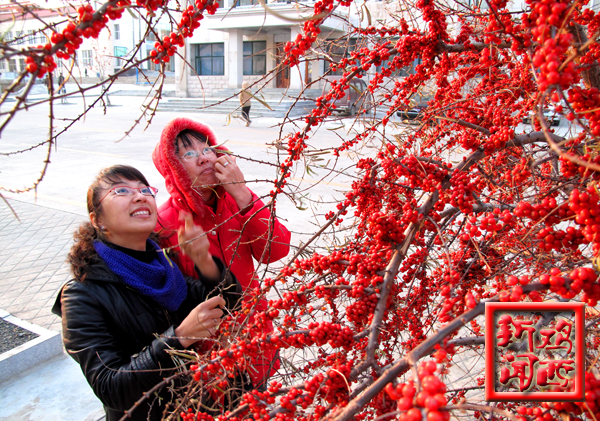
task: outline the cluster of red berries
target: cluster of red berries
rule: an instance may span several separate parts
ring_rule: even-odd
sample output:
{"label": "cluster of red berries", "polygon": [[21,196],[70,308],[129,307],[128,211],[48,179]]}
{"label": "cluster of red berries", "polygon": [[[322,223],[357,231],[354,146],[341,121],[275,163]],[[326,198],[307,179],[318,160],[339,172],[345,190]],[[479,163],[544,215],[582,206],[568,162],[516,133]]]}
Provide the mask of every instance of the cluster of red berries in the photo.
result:
{"label": "cluster of red berries", "polygon": [[451,289],[452,286],[456,286],[459,282],[461,278],[461,274],[455,270],[451,270],[443,276],[443,281],[444,285],[440,292],[442,296],[447,297],[450,295]]}
{"label": "cluster of red berries", "polygon": [[[200,20],[203,19],[203,14],[197,13],[194,6],[190,5],[182,12],[182,16],[179,23],[178,22],[178,27],[181,31],[184,37],[188,37],[192,35],[194,30],[200,26]],[[197,1],[198,10],[202,10],[206,6],[206,2]]]}
{"label": "cluster of red berries", "polygon": [[421,387],[421,391],[417,392],[415,384],[412,380],[406,383],[402,383],[395,386],[390,382],[384,389],[390,399],[397,401],[397,409],[401,414],[398,419],[402,421],[420,421],[425,419],[428,421],[448,421],[451,413],[443,409],[447,404],[447,400],[445,396],[446,388],[445,384],[434,374],[437,368],[435,361],[427,361],[420,364],[418,371]]}
{"label": "cluster of red berries", "polygon": [[540,407],[532,407],[520,406],[515,409],[518,415],[516,418],[519,421],[527,421],[531,420],[538,421],[553,421],[554,419],[551,413],[544,411],[544,409]]}
{"label": "cluster of red berries", "polygon": [[[155,42],[155,49],[150,52],[150,56],[151,56],[154,63],[158,64],[162,61],[166,63],[170,61],[170,57],[174,55],[178,47],[172,44],[172,38],[169,36],[165,36],[162,41]],[[178,35],[173,32],[172,36],[173,34],[177,39]],[[183,43],[183,40],[180,41]]]}
{"label": "cluster of red berries", "polygon": [[166,0],[136,0],[136,4],[141,7],[145,8],[149,13],[156,11],[160,7],[161,7],[166,4]]}
{"label": "cluster of red berries", "polygon": [[193,408],[188,408],[187,413],[186,411],[182,411],[180,412],[180,416],[182,421],[214,421],[214,420],[213,416],[201,411],[197,412],[192,409]]}
{"label": "cluster of red berries", "polygon": [[403,225],[398,222],[400,215],[389,214],[385,214],[381,212],[375,212],[369,216],[367,221],[368,227],[366,234],[370,237],[379,242],[389,242],[399,244],[404,238],[404,234],[401,229]]}
{"label": "cluster of red berries", "polygon": [[521,162],[513,167],[512,170],[506,172],[503,178],[513,187],[518,187],[529,180],[531,175],[531,171],[529,167],[526,162]]}
{"label": "cluster of red berries", "polygon": [[[585,88],[577,86],[568,90],[568,101],[579,118],[588,120],[589,128],[590,132],[595,136],[600,136],[600,91],[595,87]],[[567,115],[568,119],[572,120],[576,117],[570,113],[572,115]]]}
{"label": "cluster of red berries", "polygon": [[[247,404],[249,408],[247,412],[251,414],[253,419],[258,421],[262,420],[267,421],[271,418],[268,413],[268,406],[273,405],[276,401],[273,395],[277,393],[281,388],[281,383],[273,381],[266,391],[262,392],[255,390],[245,394],[244,395],[239,405]],[[232,418],[224,418],[230,420]]]}
{"label": "cluster of red berries", "polygon": [[327,357],[327,366],[330,367],[324,374],[320,373],[311,380],[305,382],[305,390],[313,400],[316,396],[321,396],[329,403],[343,405],[348,402],[349,393],[350,375],[352,368],[352,360],[346,360],[345,354],[335,354],[337,355]]}
{"label": "cluster of red berries", "polygon": [[334,348],[342,347],[346,349],[350,349],[354,341],[353,338],[353,332],[349,327],[341,325],[337,323],[323,322],[311,322],[308,326],[309,331],[308,336],[312,341],[312,343],[322,346],[328,343],[330,345]]}
{"label": "cluster of red berries", "polygon": [[442,165],[417,159],[414,155],[410,155],[396,162],[395,160],[384,160],[381,166],[385,169],[389,168],[398,177],[402,177],[402,183],[412,188],[420,188],[427,192],[432,192],[436,190],[441,190],[442,183],[449,174],[449,169],[446,165]]}
{"label": "cluster of red berries", "polygon": [[535,222],[543,221],[548,226],[554,225],[573,216],[574,214],[568,202],[563,203],[559,206],[554,197],[546,197],[539,203],[532,204],[528,202],[518,202],[514,212],[515,216],[522,218],[528,218]]}
{"label": "cluster of red berries", "polygon": [[539,280],[540,283],[549,286],[550,291],[557,293],[565,297],[569,292],[565,284],[566,280],[559,268],[555,267],[551,269],[549,274],[544,274],[540,275]]}
{"label": "cluster of red berries", "polygon": [[[124,10],[131,5],[131,0],[120,0],[114,4],[108,4],[103,15],[96,12],[90,4],[80,6],[77,11],[79,23],[70,21],[61,32],[53,32],[50,38],[52,44],[48,44],[35,50],[43,53],[38,58],[33,52],[26,57],[27,71],[41,78],[48,72],[53,71],[56,67],[53,56],[53,51],[59,59],[70,59],[79,48],[85,38],[97,38],[109,21],[121,18]],[[184,37],[192,36],[194,29],[199,27],[204,11],[209,14],[214,14],[218,7],[218,1],[207,4],[207,0],[196,0],[197,11],[190,5],[182,14],[178,32],[174,32],[155,43],[155,49],[149,53],[155,63],[168,62],[175,53],[178,47],[184,46]],[[145,8],[149,13],[153,13],[165,4],[165,0],[136,0],[137,5]],[[59,48],[53,48],[52,43]]]}
{"label": "cluster of red berries", "polygon": [[[574,403],[591,418],[598,420],[600,419],[600,378],[597,378],[594,373],[590,371],[586,371],[585,376],[585,402],[578,402]],[[574,409],[572,412],[579,415]],[[567,410],[567,408],[560,408],[562,409]]]}
{"label": "cluster of red berries", "polygon": [[[587,166],[579,165],[571,161],[565,156],[560,157],[561,171],[564,177],[568,178],[572,178],[578,175],[585,177],[591,178],[594,180],[600,180],[600,172],[586,167]],[[578,157],[583,161],[597,165],[600,165],[600,155],[593,156],[588,153]],[[577,156],[572,152],[567,154],[571,156]]]}
{"label": "cluster of red berries", "polygon": [[581,192],[577,189],[573,190],[569,198],[569,209],[576,215],[575,222],[583,227],[582,232],[585,239],[588,242],[593,244],[593,253],[597,256],[600,251],[600,237],[598,234],[600,231],[600,197],[596,191],[594,185],[589,185],[585,191]]}
{"label": "cluster of red berries", "polygon": [[[490,5],[494,13],[489,14],[488,20],[488,24],[485,30],[486,35],[485,40],[486,43],[495,44],[499,44],[502,40],[502,34],[506,39],[510,39],[509,35],[515,32],[515,27],[510,11],[509,13],[506,9],[507,0],[491,0]],[[513,41],[516,41],[513,37]]]}
{"label": "cluster of red berries", "polygon": [[357,326],[363,326],[368,324],[372,319],[373,313],[378,301],[378,294],[370,294],[351,303],[346,309],[346,318]]}
{"label": "cluster of red berries", "polygon": [[[299,63],[299,59],[312,45],[317,39],[320,32],[319,26],[323,19],[319,19],[315,20],[308,20],[304,25],[304,34],[298,34],[295,40],[285,43],[284,50],[287,55],[285,61],[287,63],[291,66],[295,66]],[[315,16],[325,12],[325,11],[330,12],[333,8],[333,0],[323,0],[315,3],[314,10],[314,14]]]}
{"label": "cluster of red berries", "polygon": [[540,240],[539,247],[547,252],[554,250],[562,252],[568,250],[576,250],[580,244],[584,243],[584,240],[582,232],[574,227],[570,226],[566,230],[556,230],[556,231],[549,227],[545,227],[539,230],[537,235],[537,239]]}
{"label": "cluster of red berries", "polygon": [[[460,240],[464,242],[469,242],[472,238],[476,238],[482,235],[482,231],[495,232],[501,231],[504,228],[511,225],[513,217],[509,210],[503,210],[496,208],[491,212],[485,213],[480,222],[475,215],[468,218],[464,228],[465,232],[460,236]],[[478,221],[480,226],[477,225]]]}
{"label": "cluster of red berries", "polygon": [[571,298],[583,290],[584,292],[582,299],[584,302],[591,306],[595,306],[600,299],[600,284],[598,281],[598,274],[591,268],[581,267],[570,272],[569,276],[572,281],[570,285],[570,292],[567,296],[567,298]]}
{"label": "cluster of red berries", "polygon": [[470,181],[470,174],[462,171],[454,171],[450,180],[452,186],[451,191],[451,196],[449,201],[451,205],[460,209],[462,213],[468,214],[472,214],[474,201],[473,192],[476,190],[474,185]]}
{"label": "cluster of red berries", "polygon": [[[109,19],[117,19],[121,17],[124,4],[129,0],[121,0],[116,6],[108,5],[105,16],[99,15],[95,16],[95,11],[91,5],[80,6],[77,11],[79,22],[78,26],[75,22],[69,22],[61,32],[57,32],[53,31],[50,37],[51,42],[37,49],[41,55],[37,56],[33,52],[26,57],[27,71],[41,78],[48,72],[52,72],[57,67],[53,55],[54,48],[57,57],[61,59],[67,59],[71,58],[82,43],[84,38],[97,38],[100,32],[106,25]],[[53,48],[52,44],[58,47]]]}
{"label": "cluster of red berries", "polygon": [[25,60],[26,66],[27,71],[32,74],[37,74],[37,78],[43,78],[46,73],[50,73],[55,70],[57,66],[52,55],[50,54],[51,46],[49,43],[43,46],[38,46],[37,50],[40,50],[44,52],[42,59],[34,55],[30,55],[26,56]]}
{"label": "cluster of red berries", "polygon": [[565,54],[574,41],[573,35],[565,31],[554,35],[555,28],[559,28],[567,16],[564,12],[568,6],[568,2],[543,0],[544,1],[526,0],[531,6],[530,14],[523,14],[523,21],[525,25],[530,27],[535,40],[539,45],[533,58],[533,65],[541,70],[537,78],[540,91],[544,91],[553,85],[557,85],[562,89],[566,89],[573,83],[577,82],[578,78],[574,62],[565,60]]}
{"label": "cluster of red berries", "polygon": [[486,141],[483,146],[485,151],[489,156],[493,151],[504,148],[507,142],[508,142],[514,138],[514,128],[493,126],[489,128],[490,135]]}
{"label": "cluster of red berries", "polygon": [[[153,62],[157,64],[163,62],[167,63],[176,52],[178,47],[183,47],[185,37],[191,37],[196,29],[200,27],[200,22],[204,17],[204,12],[210,15],[214,15],[219,7],[218,1],[212,1],[209,5],[208,0],[196,0],[195,7],[191,4],[182,12],[182,16],[178,24],[178,31],[174,32],[155,43],[155,49],[150,52]],[[153,0],[151,7],[153,7],[162,0]]]}
{"label": "cluster of red berries", "polygon": [[584,293],[581,300],[594,307],[600,299],[600,285],[597,274],[593,269],[584,267],[575,269],[569,273],[568,277],[563,276],[561,270],[555,267],[551,269],[549,274],[542,274],[539,278],[540,283],[549,286],[550,291],[560,294],[562,297],[571,299],[578,295],[582,290]]}

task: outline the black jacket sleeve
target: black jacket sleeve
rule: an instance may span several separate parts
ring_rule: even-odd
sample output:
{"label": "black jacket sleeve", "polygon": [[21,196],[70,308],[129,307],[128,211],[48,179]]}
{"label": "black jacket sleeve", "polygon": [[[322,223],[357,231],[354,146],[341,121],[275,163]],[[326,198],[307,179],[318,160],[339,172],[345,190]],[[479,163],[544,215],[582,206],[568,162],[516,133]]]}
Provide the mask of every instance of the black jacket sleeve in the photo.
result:
{"label": "black jacket sleeve", "polygon": [[[67,352],[79,363],[88,382],[100,400],[109,408],[121,411],[130,409],[143,394],[162,381],[166,377],[174,372],[175,362],[166,350],[171,348],[182,349],[181,345],[175,336],[172,327],[167,329],[163,334],[151,341],[137,353],[132,354],[121,329],[114,327],[114,315],[109,315],[110,305],[104,302],[104,298],[110,299],[110,295],[97,297],[90,285],[77,282],[69,282],[62,291],[61,303],[64,344]],[[131,338],[132,342],[140,338]],[[135,318],[135,312],[130,315]]]}
{"label": "black jacket sleeve", "polygon": [[[201,301],[205,301],[205,300],[215,296],[220,295],[225,299],[227,310],[232,312],[238,309],[243,291],[241,286],[233,274],[223,263],[220,259],[213,257],[213,259],[217,265],[221,273],[221,277],[218,281],[214,282],[209,281],[203,278],[200,271],[196,268],[197,277],[203,281],[199,282],[193,282],[191,287],[188,283],[188,288],[195,289],[194,285],[200,284],[206,294]],[[198,294],[199,291],[194,293]]]}
{"label": "black jacket sleeve", "polygon": [[[174,372],[176,364],[167,349],[184,349],[175,335],[173,326],[169,327],[161,335],[150,341],[138,352],[132,354],[130,345],[123,335],[123,330],[114,326],[114,316],[107,313],[112,310],[103,301],[103,297],[98,297],[88,285],[77,282],[71,282],[64,287],[61,298],[63,333],[63,339],[66,351],[79,363],[88,382],[100,400],[109,408],[120,411],[129,410],[140,397]],[[139,342],[141,338],[130,338],[131,342]],[[131,311],[131,318],[135,317],[135,313]]]}
{"label": "black jacket sleeve", "polygon": [[148,391],[176,372],[177,364],[169,350],[184,350],[173,331],[196,305],[219,293],[226,299],[228,308],[234,308],[241,296],[242,290],[234,275],[227,271],[220,260],[215,259],[222,273],[220,280],[212,283],[205,279],[187,278],[188,294],[180,309],[174,312],[168,312],[150,299],[127,287],[120,282],[94,282],[91,276],[86,282],[69,281],[63,288],[52,311],[62,317],[63,339],[66,351],[79,363],[88,382],[98,397],[106,407],[118,411],[128,410]]}

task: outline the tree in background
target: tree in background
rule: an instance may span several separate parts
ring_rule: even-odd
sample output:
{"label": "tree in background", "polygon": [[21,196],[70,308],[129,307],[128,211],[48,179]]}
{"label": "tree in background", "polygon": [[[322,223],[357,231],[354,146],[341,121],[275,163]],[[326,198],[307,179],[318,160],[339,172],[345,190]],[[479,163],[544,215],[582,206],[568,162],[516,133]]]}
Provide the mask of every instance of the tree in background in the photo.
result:
{"label": "tree in background", "polygon": [[[318,98],[310,114],[295,120],[298,130],[279,139],[280,161],[270,197],[272,208],[282,195],[295,193],[291,175],[298,167],[324,171],[317,158],[356,152],[355,166],[343,172],[353,177],[352,190],[316,220],[321,225],[279,272],[263,279],[261,290],[248,291],[242,315],[255,313],[255,323],[223,323],[220,333],[230,339],[230,347],[189,355],[190,361],[177,376],[191,375],[189,385],[171,404],[172,416],[184,419],[327,420],[393,419],[434,421],[461,418],[537,420],[600,419],[600,376],[597,370],[598,348],[596,305],[600,297],[598,258],[600,251],[600,211],[598,138],[600,134],[599,45],[600,16],[584,1],[529,0],[521,6],[498,0],[478,4],[421,0],[412,5],[400,5],[385,21],[374,21],[363,7],[364,21],[336,44],[361,40],[335,59],[318,46],[319,26],[338,7],[352,6],[352,1],[322,0],[314,3],[313,18],[305,20],[303,33],[286,45],[284,62],[296,67],[316,54],[330,59],[329,72],[342,73],[329,92]],[[541,302],[578,300],[587,304],[585,402],[486,403],[483,396],[484,302]],[[118,0],[106,3],[96,10],[84,5],[63,31],[53,33],[48,44],[29,50],[4,49],[4,53],[25,56],[30,85],[55,67],[55,58],[71,58],[84,37],[94,37],[127,8],[151,15],[174,5],[162,2]],[[254,354],[268,348],[279,349],[286,363],[265,390],[246,393],[235,410],[207,415],[201,395],[218,393]],[[332,118],[336,102],[350,93],[353,78],[368,80],[362,110],[353,122],[350,136],[340,134],[340,143],[332,148],[318,147],[318,130]],[[168,62],[207,14],[215,13],[216,3],[198,0],[183,11],[174,32],[158,41],[150,59],[159,64]],[[405,115],[415,97],[430,97],[416,127],[399,124],[396,114]],[[253,305],[261,295],[270,298],[268,310],[258,313]],[[272,319],[277,333],[264,336],[261,325]],[[3,112],[6,124],[24,105],[19,101],[10,112]],[[409,67],[414,70],[404,77],[394,76]],[[560,121],[553,129],[551,110]]]}

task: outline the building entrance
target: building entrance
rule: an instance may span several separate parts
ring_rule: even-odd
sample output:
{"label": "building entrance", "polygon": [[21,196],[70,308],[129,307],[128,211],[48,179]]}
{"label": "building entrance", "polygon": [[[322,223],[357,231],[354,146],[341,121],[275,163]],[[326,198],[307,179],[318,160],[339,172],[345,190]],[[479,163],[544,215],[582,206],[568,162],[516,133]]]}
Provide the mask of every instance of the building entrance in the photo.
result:
{"label": "building entrance", "polygon": [[279,43],[274,47],[276,48],[275,55],[275,65],[279,70],[276,76],[276,88],[288,88],[290,81],[290,69],[288,65],[281,67],[285,54],[284,49],[285,43]]}

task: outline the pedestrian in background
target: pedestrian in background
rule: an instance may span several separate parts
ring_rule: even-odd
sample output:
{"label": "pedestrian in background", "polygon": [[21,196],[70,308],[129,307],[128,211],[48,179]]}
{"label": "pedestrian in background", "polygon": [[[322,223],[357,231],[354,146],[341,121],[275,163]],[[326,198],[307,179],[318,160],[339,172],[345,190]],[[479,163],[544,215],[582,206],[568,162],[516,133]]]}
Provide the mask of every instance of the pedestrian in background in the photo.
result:
{"label": "pedestrian in background", "polygon": [[248,82],[243,82],[242,86],[242,90],[239,95],[240,103],[242,107],[242,117],[246,122],[246,126],[249,126],[252,122],[249,115],[251,107],[251,100],[252,96],[248,90],[249,84]]}
{"label": "pedestrian in background", "polygon": [[48,95],[51,95],[52,93],[52,82],[50,77],[50,73],[49,72],[46,76],[45,83],[46,86],[48,91]]}
{"label": "pedestrian in background", "polygon": [[58,83],[59,89],[58,93],[61,95],[63,95],[61,98],[61,103],[66,103],[66,97],[64,96],[66,93],[66,88],[64,85],[65,79],[63,73],[61,72],[58,79]]}

